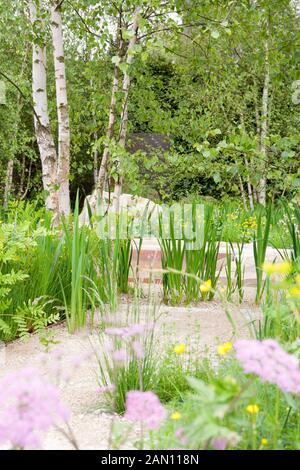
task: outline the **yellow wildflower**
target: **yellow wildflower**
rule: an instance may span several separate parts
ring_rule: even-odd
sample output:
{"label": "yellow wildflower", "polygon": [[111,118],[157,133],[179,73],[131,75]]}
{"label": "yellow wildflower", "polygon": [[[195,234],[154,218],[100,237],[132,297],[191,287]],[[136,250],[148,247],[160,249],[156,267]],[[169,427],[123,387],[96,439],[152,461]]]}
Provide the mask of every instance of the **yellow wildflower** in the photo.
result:
{"label": "yellow wildflower", "polygon": [[276,263],[264,263],[262,267],[263,271],[268,275],[275,274],[287,274],[291,271],[291,266],[290,262],[286,261],[282,261],[284,262]]}
{"label": "yellow wildflower", "polygon": [[261,445],[264,446],[268,445],[268,439],[264,438],[262,438],[261,441]]}
{"label": "yellow wildflower", "polygon": [[289,289],[289,293],[293,296],[299,296],[300,294],[300,287],[294,286]]}
{"label": "yellow wildflower", "polygon": [[232,348],[233,346],[231,342],[226,342],[218,346],[217,350],[218,354],[223,355],[227,354]]}
{"label": "yellow wildflower", "polygon": [[200,284],[200,289],[201,293],[206,293],[210,291],[211,289],[211,284],[212,286],[211,280],[208,280],[204,282],[205,283]]}
{"label": "yellow wildflower", "polygon": [[300,274],[297,274],[295,278],[295,279],[297,286],[299,286],[300,288]]}
{"label": "yellow wildflower", "polygon": [[254,216],[247,218],[242,224],[242,227],[246,229],[250,229],[255,230],[257,227],[256,217]]}
{"label": "yellow wildflower", "polygon": [[246,407],[246,411],[251,414],[257,414],[259,411],[259,406],[255,404],[250,404]]}
{"label": "yellow wildflower", "polygon": [[184,353],[186,348],[185,344],[182,343],[177,345],[174,348],[174,352],[177,354],[182,354]]}
{"label": "yellow wildflower", "polygon": [[171,419],[175,421],[180,420],[181,418],[181,413],[180,413],[176,411],[171,414]]}

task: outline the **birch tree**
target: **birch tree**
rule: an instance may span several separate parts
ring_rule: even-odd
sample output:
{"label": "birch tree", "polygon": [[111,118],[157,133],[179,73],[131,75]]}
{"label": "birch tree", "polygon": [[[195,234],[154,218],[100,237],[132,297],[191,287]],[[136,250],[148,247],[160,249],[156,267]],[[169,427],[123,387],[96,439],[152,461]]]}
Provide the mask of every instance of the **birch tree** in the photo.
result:
{"label": "birch tree", "polygon": [[58,124],[58,149],[57,172],[59,210],[60,214],[69,215],[70,211],[69,181],[70,165],[70,130],[67,91],[65,61],[63,38],[63,33],[61,9],[62,0],[51,0],[50,6],[51,18],[51,27],[53,46],[55,74],[56,98],[56,104]]}
{"label": "birch tree", "polygon": [[66,81],[61,10],[62,1],[50,0],[51,27],[54,58],[56,94],[56,104],[58,124],[58,149],[57,151],[51,129],[48,107],[47,83],[46,48],[44,27],[38,31],[43,23],[39,14],[42,4],[34,0],[29,0],[30,17],[34,34],[37,33],[32,44],[32,90],[35,115],[34,120],[36,137],[40,154],[42,169],[43,186],[46,193],[46,208],[54,212],[56,222],[63,213],[67,217],[70,212],[69,179],[70,157],[70,131]]}
{"label": "birch tree", "polygon": [[[138,31],[139,23],[139,17],[142,9],[139,5],[134,11],[133,20],[130,32],[130,38],[127,49],[126,64],[123,80],[122,91],[123,94],[120,127],[118,143],[120,148],[124,149],[126,144],[126,140],[128,123],[128,107],[130,84],[130,67],[134,59],[134,48],[136,44],[137,40]],[[120,160],[116,162],[118,166],[117,171],[117,179],[115,184],[114,199],[114,204],[116,212],[119,212],[119,204],[122,187],[123,180],[122,173],[121,162]]]}
{"label": "birch tree", "polygon": [[[32,45],[32,83],[33,103],[35,114],[34,121],[36,137],[40,155],[42,170],[42,175],[43,187],[46,193],[46,209],[53,211],[56,218],[59,216],[59,208],[57,188],[57,154],[51,130],[48,108],[47,86],[46,49],[42,32],[39,32],[39,37],[34,39]],[[34,33],[37,27],[40,23],[37,5],[35,0],[29,0],[29,8],[31,21]]]}
{"label": "birch tree", "polygon": [[[149,27],[152,26],[150,34],[152,36],[156,31],[152,29],[155,24],[156,17],[156,13],[159,9],[160,22],[165,14],[165,5],[161,6],[159,2],[152,1],[147,4],[136,5],[136,1],[126,12],[123,8],[121,1],[119,6],[113,4],[117,10],[118,19],[117,23],[117,48],[117,53],[114,57],[114,69],[108,125],[102,158],[99,171],[97,189],[98,193],[102,198],[106,178],[108,173],[108,169],[110,153],[110,145],[115,133],[115,126],[117,119],[119,123],[119,131],[116,140],[116,144],[121,154],[125,150],[128,131],[128,116],[129,96],[131,80],[131,67],[134,61],[135,53],[135,48],[139,39],[138,34],[140,21],[147,23]],[[122,190],[123,178],[122,159],[117,156],[114,161],[115,171],[114,205],[117,211]],[[121,70],[123,74],[121,92],[121,110],[119,116],[117,115],[118,93],[120,87],[121,77]],[[172,1],[168,7],[172,10]],[[142,36],[144,41],[147,34]],[[132,13],[130,18],[130,8]]]}
{"label": "birch tree", "polygon": [[[116,118],[117,94],[119,87],[119,81],[120,73],[119,64],[114,64],[114,71],[109,114],[109,119],[103,153],[99,170],[97,185],[97,190],[101,198],[104,190],[105,180],[107,175],[108,169],[109,150],[109,146],[110,142],[113,137]],[[122,60],[123,44],[119,36],[118,43],[119,44],[118,51],[118,60],[121,61]]]}
{"label": "birch tree", "polygon": [[268,134],[269,106],[269,96],[270,74],[269,49],[269,23],[267,20],[267,37],[265,41],[264,48],[265,57],[264,58],[265,69],[264,74],[264,81],[262,97],[261,119],[260,130],[260,151],[262,160],[261,167],[262,174],[259,183],[257,190],[258,202],[264,205],[266,204],[266,174],[265,176],[266,168],[267,150],[266,141]]}

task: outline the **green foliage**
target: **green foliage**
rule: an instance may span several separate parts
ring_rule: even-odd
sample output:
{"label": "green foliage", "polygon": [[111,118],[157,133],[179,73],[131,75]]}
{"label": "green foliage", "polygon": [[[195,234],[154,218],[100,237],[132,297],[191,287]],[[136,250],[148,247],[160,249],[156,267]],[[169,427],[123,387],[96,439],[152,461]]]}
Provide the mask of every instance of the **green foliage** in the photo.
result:
{"label": "green foliage", "polygon": [[93,247],[91,244],[93,239],[89,229],[86,227],[79,227],[79,200],[77,195],[73,221],[71,229],[66,223],[63,224],[64,234],[64,239],[68,262],[68,269],[71,274],[70,295],[70,305],[68,305],[66,294],[62,283],[61,285],[63,290],[68,328],[72,332],[86,325],[87,308],[89,304],[89,298],[87,294],[87,287],[89,280],[94,280],[96,276],[93,254]]}
{"label": "green foliage", "polygon": [[[213,367],[209,359],[206,364],[206,372],[201,379],[188,378],[191,389],[179,400],[174,400],[171,404],[171,410],[175,410],[180,413],[181,417],[179,421],[168,420],[151,438],[150,448],[168,449],[174,447],[188,449],[210,450],[215,448],[215,440],[225,438],[227,450],[247,450],[294,449],[299,447],[299,435],[298,431],[299,421],[298,406],[293,397],[278,390],[274,385],[263,383],[257,378],[246,376],[241,369],[234,357],[229,357],[219,363],[218,368]],[[258,408],[258,413],[250,414],[246,409],[249,404],[255,404]]]}
{"label": "green foliage", "polygon": [[15,270],[20,256],[25,249],[31,244],[31,240],[25,235],[26,229],[16,234],[14,226],[10,225],[0,224],[0,305],[0,332],[2,337],[9,338],[12,333],[11,326],[12,328],[11,307],[12,303],[11,294],[12,288],[17,284],[25,280],[29,276],[20,269]]}
{"label": "green foliage", "polygon": [[[217,263],[219,251],[219,245],[222,235],[222,222],[214,216],[216,213],[212,205],[206,205],[201,212],[197,212],[197,204],[194,203],[189,214],[183,212],[187,210],[186,206],[174,206],[170,211],[169,220],[164,220],[160,217],[160,236],[159,240],[162,251],[163,285],[164,291],[164,300],[173,303],[177,303],[184,300],[188,303],[202,299],[212,300],[213,299],[219,275],[217,267]],[[209,291],[205,291],[201,292],[201,284],[208,281],[211,283]],[[187,227],[184,227],[183,220],[191,225],[192,233],[186,233]],[[169,236],[165,226],[169,227]]]}
{"label": "green foliage", "polygon": [[115,345],[116,349],[114,348],[110,351],[107,343],[100,336],[100,343],[103,348],[103,354],[98,358],[99,370],[99,382],[101,386],[114,383],[116,387],[115,392],[107,392],[103,394],[108,407],[114,406],[114,410],[121,414],[125,411],[125,405],[126,393],[131,390],[137,390],[142,388],[145,391],[151,390],[155,392],[163,403],[168,403],[176,399],[181,400],[185,393],[191,389],[186,375],[193,375],[199,378],[206,374],[201,362],[191,356],[185,364],[180,360],[171,348],[165,352],[161,353],[158,352],[159,345],[154,339],[151,331],[148,336],[143,340],[145,354],[142,359],[137,359],[128,347],[126,350],[126,360],[118,364],[114,363],[112,359],[113,351],[117,350],[121,345]]}
{"label": "green foliage", "polygon": [[29,300],[18,307],[15,314],[13,316],[13,320],[17,327],[16,334],[23,339],[29,339],[31,333],[37,333],[42,340],[46,337],[46,327],[56,323],[60,318],[59,312],[54,312],[49,315],[46,306],[53,303],[53,300],[49,300],[42,298],[38,298],[33,300]]}
{"label": "green foliage", "polygon": [[256,272],[257,287],[256,288],[256,302],[258,303],[263,295],[264,287],[263,276],[263,272],[262,268],[265,261],[267,246],[268,246],[270,230],[271,222],[272,208],[269,206],[266,211],[265,222],[263,222],[264,212],[262,208],[259,212],[256,224],[256,232],[254,236],[253,243],[253,250]]}
{"label": "green foliage", "polygon": [[[121,82],[117,96],[115,135],[110,139],[112,160],[109,167],[112,179],[115,174],[114,156],[121,157],[126,191],[167,201],[180,199],[192,193],[221,198],[228,196],[242,198],[244,193],[249,207],[248,184],[255,190],[263,168],[266,173],[269,197],[293,196],[299,192],[299,115],[296,104],[292,102],[292,84],[299,78],[297,67],[298,59],[299,17],[292,3],[274,1],[257,5],[247,1],[233,4],[229,1],[219,2],[171,2],[167,5],[151,0],[153,12],[150,16],[146,14],[147,6],[142,2],[143,13],[140,19],[140,39],[134,49],[135,62],[130,66],[131,86],[128,107],[129,141],[131,132],[160,133],[171,138],[173,144],[171,152],[162,155],[154,150],[145,155],[133,155],[117,147],[120,120]],[[121,80],[126,67],[125,61],[120,59],[112,25],[117,26],[119,19],[119,2],[90,3],[80,0],[69,3],[65,1],[62,9],[65,29],[65,48],[71,128],[71,195],[74,202],[79,187],[81,196],[91,192],[106,138],[114,63],[119,65]],[[1,0],[0,5],[0,22],[2,33],[0,44],[1,70],[18,86],[22,93],[3,76],[7,90],[6,103],[0,106],[0,185],[4,190],[7,161],[13,158],[14,164],[12,198],[43,198],[39,157],[32,125],[30,55],[32,31],[22,2],[15,8]],[[268,35],[270,51],[270,76],[267,157],[266,166],[262,160],[260,137],[262,96],[265,74],[265,43]],[[56,127],[55,95],[51,54],[49,54],[48,81],[49,108],[52,125]],[[122,12],[121,27],[123,36],[129,40],[128,28],[136,5],[130,1]],[[39,25],[35,25],[34,39],[40,41]],[[179,25],[191,22],[194,24],[186,30]],[[48,25],[49,15],[44,11],[43,19]],[[95,35],[95,26],[101,23],[100,31]],[[178,22],[169,11],[177,12]]]}
{"label": "green foliage", "polygon": [[[290,240],[292,249],[291,255],[287,255],[293,259],[291,260],[297,263],[300,259],[300,238],[299,234],[300,230],[300,209],[299,205],[294,203],[288,204],[287,202],[283,202],[283,206],[287,228],[290,236]],[[285,248],[289,248],[289,246],[285,246]]]}
{"label": "green foliage", "polygon": [[240,392],[240,387],[234,378],[226,377],[221,380],[211,378],[210,383],[206,383],[202,380],[189,377],[188,381],[194,392],[190,397],[190,407],[189,412],[186,417],[190,421],[186,436],[191,448],[198,448],[206,445],[204,443],[210,443],[215,436],[222,437],[226,437],[228,441],[234,443],[238,440],[238,435],[226,424],[226,419],[233,409],[232,404],[234,399]]}

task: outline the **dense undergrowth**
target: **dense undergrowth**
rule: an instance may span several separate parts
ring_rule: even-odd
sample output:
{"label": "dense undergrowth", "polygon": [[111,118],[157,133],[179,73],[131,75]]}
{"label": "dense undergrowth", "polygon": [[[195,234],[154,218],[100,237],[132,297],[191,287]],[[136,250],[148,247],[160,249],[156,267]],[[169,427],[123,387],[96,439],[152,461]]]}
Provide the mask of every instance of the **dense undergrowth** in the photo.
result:
{"label": "dense undergrowth", "polygon": [[[131,265],[132,249],[130,239],[108,238],[99,237],[94,229],[87,226],[78,227],[78,203],[72,219],[55,228],[51,227],[51,218],[43,209],[39,209],[32,203],[22,203],[18,205],[12,205],[7,213],[3,214],[0,226],[0,270],[1,280],[0,303],[0,323],[1,339],[8,340],[44,327],[63,318],[67,319],[69,329],[73,331],[92,320],[95,309],[103,310],[105,303],[116,309],[118,292],[129,293],[128,278],[133,269]],[[174,218],[170,218],[170,234],[168,239],[161,237],[163,280],[164,301],[174,304],[181,302],[194,302],[213,299],[218,284],[219,270],[217,263],[220,241],[227,242],[226,272],[227,278],[226,297],[229,301],[235,291],[239,293],[239,301],[243,300],[243,273],[242,258],[243,248],[246,243],[253,243],[257,274],[257,303],[261,298],[265,288],[262,270],[267,245],[282,249],[286,256],[295,259],[299,256],[299,207],[291,204],[282,204],[278,207],[258,208],[251,215],[229,203],[222,206],[206,205],[202,244],[194,249],[190,247],[187,239],[178,240],[174,232]],[[232,270],[234,264],[235,276]]]}
{"label": "dense undergrowth", "polygon": [[[53,228],[49,214],[30,203],[20,203],[2,215],[0,226],[0,338],[6,342],[17,337],[27,338],[33,332],[37,332],[47,352],[55,341],[48,326],[65,319],[70,333],[87,325],[100,327],[97,346],[99,391],[103,396],[107,409],[125,415],[126,423],[112,424],[109,446],[118,449],[128,434],[128,421],[143,423],[143,431],[134,444],[137,448],[240,449],[294,449],[300,447],[300,422],[299,405],[300,383],[299,359],[300,309],[299,228],[300,210],[297,205],[284,203],[277,207],[257,208],[251,215],[232,205],[216,206],[207,204],[204,209],[203,239],[200,245],[186,237],[176,238],[174,214],[170,213],[168,238],[162,236],[162,217],[158,238],[162,251],[163,299],[166,303],[177,304],[211,300],[217,295],[232,326],[232,336],[212,354],[199,353],[197,343],[201,344],[201,330],[193,345],[177,343],[174,337],[167,348],[161,344],[157,335],[159,317],[156,301],[149,295],[148,314],[142,313],[141,300],[142,293],[138,279],[139,266],[132,265],[132,239],[119,238],[117,231],[114,237],[99,237],[94,225],[80,227],[77,202],[72,218]],[[250,339],[239,343],[237,328],[230,313],[232,301],[243,303],[244,278],[243,251],[246,244],[252,245],[256,274],[256,300],[262,314],[247,324]],[[130,300],[125,324],[121,324],[116,314],[121,292],[129,295]],[[217,262],[220,244],[226,243],[225,265],[226,285],[220,283],[220,267]],[[266,262],[267,246],[279,249],[276,263]],[[139,255],[142,240],[135,240]],[[199,221],[192,215],[193,228]],[[129,275],[135,280],[129,284]]]}

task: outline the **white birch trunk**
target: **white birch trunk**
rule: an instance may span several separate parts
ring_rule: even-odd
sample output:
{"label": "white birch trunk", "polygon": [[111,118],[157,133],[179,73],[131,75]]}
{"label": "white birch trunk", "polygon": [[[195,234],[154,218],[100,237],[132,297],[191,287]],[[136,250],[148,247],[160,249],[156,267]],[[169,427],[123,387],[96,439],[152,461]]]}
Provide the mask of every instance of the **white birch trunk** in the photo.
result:
{"label": "white birch trunk", "polygon": [[66,80],[65,61],[63,41],[62,18],[60,8],[60,2],[56,0],[51,0],[51,28],[53,45],[55,74],[56,98],[58,125],[58,153],[57,180],[59,187],[58,191],[59,197],[59,210],[61,214],[68,216],[70,212],[69,179],[70,167],[70,130]]}
{"label": "white birch trunk", "polygon": [[109,114],[109,122],[106,136],[106,140],[99,170],[97,184],[97,190],[101,198],[104,190],[105,181],[107,173],[107,169],[109,156],[109,143],[113,136],[116,117],[116,113],[117,95],[119,84],[119,69],[116,65],[114,68],[114,74],[111,99]]}
{"label": "white birch trunk", "polygon": [[[32,61],[32,82],[33,104],[35,112],[35,131],[41,160],[42,170],[42,175],[43,187],[47,194],[46,199],[46,209],[53,211],[57,218],[59,212],[56,188],[56,179],[57,155],[53,139],[51,132],[48,108],[46,81],[46,53],[45,48],[40,45],[33,42]],[[32,24],[36,21],[37,17],[36,5],[35,0],[29,0],[30,16]]]}
{"label": "white birch trunk", "polygon": [[[139,21],[139,16],[142,9],[141,7],[136,7],[133,18],[133,21],[131,29],[131,37],[128,45],[127,52],[127,56],[126,63],[127,67],[124,74],[122,90],[123,96],[120,129],[119,138],[118,142],[121,147],[125,148],[127,132],[128,122],[128,106],[130,83],[131,82],[130,75],[130,66],[133,62],[134,58],[134,48],[136,44],[137,40]],[[114,191],[114,207],[116,212],[119,212],[120,198],[122,191],[123,178],[122,177],[121,160],[118,163],[118,172],[119,172]]]}
{"label": "white birch trunk", "polygon": [[245,194],[245,192],[242,179],[240,175],[238,175],[240,191],[243,203],[244,208],[247,212],[248,209],[247,202]]}
{"label": "white birch trunk", "polygon": [[269,105],[269,92],[270,76],[269,53],[269,43],[268,38],[265,43],[265,71],[264,84],[262,98],[262,112],[260,130],[260,152],[262,159],[261,168],[262,176],[259,182],[258,189],[258,202],[264,205],[266,204],[266,178],[265,174],[266,170],[266,166],[267,150],[266,141],[268,134]]}
{"label": "white birch trunk", "polygon": [[[94,187],[98,186],[97,185],[98,179],[98,151],[96,147],[93,152],[93,171]],[[97,132],[94,132],[94,141],[96,142],[98,138]]]}

